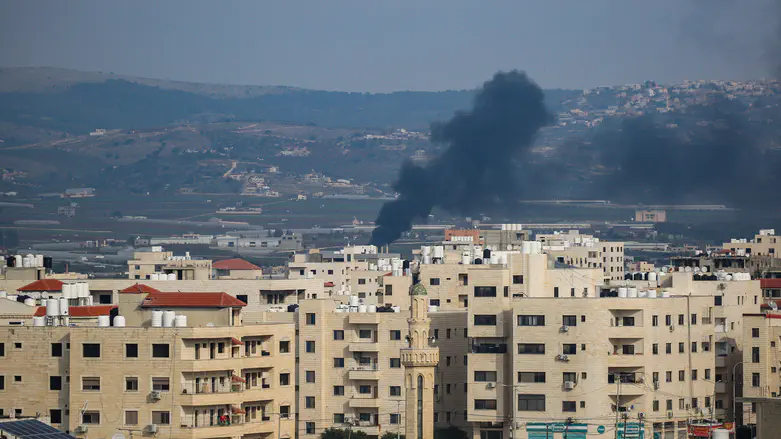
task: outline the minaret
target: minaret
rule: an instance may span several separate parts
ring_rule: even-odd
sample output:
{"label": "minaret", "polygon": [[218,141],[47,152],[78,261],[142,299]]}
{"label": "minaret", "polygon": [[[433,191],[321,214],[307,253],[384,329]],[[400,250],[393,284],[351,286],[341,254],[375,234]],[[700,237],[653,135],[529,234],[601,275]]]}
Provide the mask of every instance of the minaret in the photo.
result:
{"label": "minaret", "polygon": [[405,368],[406,409],[405,414],[405,433],[406,439],[434,439],[434,383],[435,369],[439,361],[439,348],[429,346],[430,320],[427,315],[428,305],[427,291],[422,284],[418,283],[411,288],[411,314],[408,320],[409,330],[409,347],[401,349],[401,360]]}

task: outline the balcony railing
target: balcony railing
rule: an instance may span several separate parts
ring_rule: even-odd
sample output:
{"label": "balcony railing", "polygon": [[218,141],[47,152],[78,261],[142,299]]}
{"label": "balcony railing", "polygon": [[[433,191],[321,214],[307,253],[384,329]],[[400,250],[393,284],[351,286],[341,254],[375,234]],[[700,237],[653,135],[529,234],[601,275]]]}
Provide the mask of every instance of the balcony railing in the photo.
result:
{"label": "balcony railing", "polygon": [[471,352],[477,354],[502,354],[507,353],[507,344],[480,344],[478,345],[472,345]]}
{"label": "balcony railing", "polygon": [[230,385],[218,385],[213,387],[208,383],[202,383],[197,386],[193,383],[185,383],[182,388],[182,394],[212,394],[235,393],[242,392],[246,390],[243,383],[233,383]]}

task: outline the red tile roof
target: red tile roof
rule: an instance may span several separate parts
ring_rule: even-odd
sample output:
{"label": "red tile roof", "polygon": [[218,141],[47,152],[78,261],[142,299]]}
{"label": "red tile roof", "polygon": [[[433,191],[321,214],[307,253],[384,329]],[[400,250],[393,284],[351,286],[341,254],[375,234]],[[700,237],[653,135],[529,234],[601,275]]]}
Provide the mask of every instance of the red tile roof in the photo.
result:
{"label": "red tile roof", "polygon": [[55,279],[46,279],[42,280],[38,280],[22,287],[16,291],[23,292],[61,292],[62,290],[63,282],[59,280]]}
{"label": "red tile roof", "polygon": [[141,294],[158,293],[161,291],[146,285],[137,283],[120,291],[120,293],[131,294]]}
{"label": "red tile roof", "polygon": [[[110,315],[111,310],[118,307],[115,305],[96,305],[92,306],[72,306],[68,308],[70,318],[71,317],[95,317],[103,315],[104,316]],[[42,306],[37,308],[34,316],[46,316],[46,306]]]}
{"label": "red tile roof", "polygon": [[232,259],[217,261],[212,264],[212,268],[220,270],[261,270],[261,268],[245,260],[236,258],[237,259]]}
{"label": "red tile roof", "polygon": [[150,293],[144,300],[141,307],[186,307],[201,308],[205,307],[212,308],[241,307],[247,306],[245,303],[223,292],[160,292],[156,293]]}
{"label": "red tile roof", "polygon": [[776,289],[781,288],[781,279],[760,279],[760,284],[761,288],[772,288]]}
{"label": "red tile roof", "polygon": [[236,375],[232,375],[231,380],[235,383],[243,383],[247,381],[245,379],[241,377]]}

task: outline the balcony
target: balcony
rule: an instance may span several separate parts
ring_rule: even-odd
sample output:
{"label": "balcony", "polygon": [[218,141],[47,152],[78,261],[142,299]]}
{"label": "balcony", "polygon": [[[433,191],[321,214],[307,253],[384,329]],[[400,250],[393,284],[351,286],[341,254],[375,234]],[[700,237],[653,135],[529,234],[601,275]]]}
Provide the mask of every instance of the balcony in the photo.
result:
{"label": "balcony", "polygon": [[217,437],[240,437],[246,434],[253,433],[271,433],[275,431],[276,423],[269,418],[263,418],[268,421],[253,421],[245,423],[243,420],[243,415],[233,415],[233,421],[226,424],[220,425],[195,425],[192,423],[181,424],[181,428],[182,436],[190,439],[205,439]]}
{"label": "balcony", "polygon": [[210,359],[188,360],[181,361],[182,372],[201,372],[216,371],[239,370],[249,368],[271,368],[275,366],[275,360],[274,356],[261,354],[252,356],[240,356],[228,358]]}
{"label": "balcony", "polygon": [[717,353],[716,357],[715,358],[715,367],[717,368],[726,367],[727,359],[727,354]]}
{"label": "balcony", "polygon": [[379,424],[375,421],[359,421],[357,425],[353,426],[353,429],[360,430],[364,432],[370,436],[380,436]]}
{"label": "balcony", "polygon": [[[634,383],[622,382],[620,386],[620,395],[625,396],[631,395],[632,396],[644,395],[647,392],[649,392],[648,388],[642,383]],[[618,386],[614,383],[609,386],[609,394],[616,395],[618,391]]]}
{"label": "balcony", "polygon": [[357,366],[348,371],[348,378],[352,380],[378,380],[380,376],[378,365],[374,364],[374,365],[361,366]]}
{"label": "balcony", "polygon": [[644,326],[635,326],[615,325],[615,321],[611,321],[611,327],[610,338],[623,338],[640,339],[644,338]]}
{"label": "balcony", "polygon": [[642,367],[644,364],[644,357],[642,353],[628,354],[623,354],[619,353],[614,353],[608,356],[608,367]]}
{"label": "balcony", "polygon": [[380,321],[380,314],[374,312],[372,313],[349,313],[348,320],[350,324],[378,324]]}
{"label": "balcony", "polygon": [[349,401],[349,408],[379,408],[382,399],[372,396],[362,397],[360,396],[353,396]]}
{"label": "balcony", "polygon": [[235,383],[231,386],[218,386],[213,388],[207,383],[203,383],[196,387],[193,382],[183,384],[182,393],[178,402],[182,405],[188,406],[201,405],[219,405],[232,404],[238,399],[243,399],[246,390],[243,383]]}
{"label": "balcony", "polygon": [[471,349],[471,353],[476,354],[503,354],[507,353],[507,344],[473,344]]}
{"label": "balcony", "polygon": [[379,343],[371,341],[365,342],[355,342],[349,343],[349,352],[379,352]]}
{"label": "balcony", "polygon": [[715,384],[715,388],[714,392],[718,394],[728,393],[727,392],[727,384],[724,382],[718,382],[716,383]]}

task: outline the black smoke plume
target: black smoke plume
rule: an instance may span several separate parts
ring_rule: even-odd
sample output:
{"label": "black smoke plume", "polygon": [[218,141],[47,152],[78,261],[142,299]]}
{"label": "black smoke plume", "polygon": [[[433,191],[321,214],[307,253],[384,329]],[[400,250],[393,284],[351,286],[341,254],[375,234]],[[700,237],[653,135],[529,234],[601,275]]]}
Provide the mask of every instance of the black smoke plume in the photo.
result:
{"label": "black smoke plume", "polygon": [[448,149],[427,165],[421,166],[408,162],[403,163],[395,189],[399,194],[398,198],[383,205],[378,216],[371,240],[371,244],[382,245],[395,241],[404,232],[410,230],[414,221],[426,219],[435,206],[450,212],[469,215],[517,198],[519,188],[515,161],[528,153],[539,129],[551,122],[552,117],[545,107],[543,91],[524,72],[499,72],[481,88],[470,112],[457,112],[449,122],[431,125],[431,141],[450,145]]}

